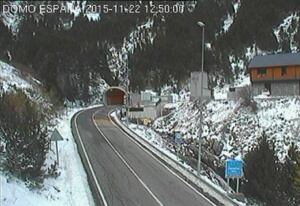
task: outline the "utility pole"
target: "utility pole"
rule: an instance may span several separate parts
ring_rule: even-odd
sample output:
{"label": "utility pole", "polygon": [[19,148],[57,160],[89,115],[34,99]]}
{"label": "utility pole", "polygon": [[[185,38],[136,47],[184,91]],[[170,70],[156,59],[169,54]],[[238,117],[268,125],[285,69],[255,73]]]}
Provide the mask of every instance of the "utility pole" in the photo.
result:
{"label": "utility pole", "polygon": [[203,117],[202,105],[203,99],[203,86],[204,86],[203,82],[204,64],[204,45],[205,39],[204,41],[205,29],[205,24],[202,22],[200,21],[196,24],[202,28],[202,56],[201,73],[201,86],[199,102],[200,104],[200,118],[199,122],[198,139],[198,158],[197,173],[200,178],[201,164],[201,159],[202,149],[201,151],[202,143],[202,135]]}
{"label": "utility pole", "polygon": [[126,119],[128,127],[129,127],[129,73],[128,58],[128,54],[127,56],[127,63],[126,78],[126,88],[127,86],[126,91],[127,89],[126,100],[127,100],[126,103],[127,110],[126,114],[127,112],[127,117]]}

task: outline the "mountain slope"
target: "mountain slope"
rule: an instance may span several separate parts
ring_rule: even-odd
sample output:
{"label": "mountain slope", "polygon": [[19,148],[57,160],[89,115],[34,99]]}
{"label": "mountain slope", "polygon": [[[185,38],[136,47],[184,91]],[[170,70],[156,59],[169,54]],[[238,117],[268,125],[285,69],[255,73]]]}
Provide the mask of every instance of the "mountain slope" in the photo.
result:
{"label": "mountain slope", "polygon": [[34,187],[31,182],[24,182],[11,175],[3,166],[5,155],[5,140],[0,136],[0,160],[1,164],[0,169],[0,182],[1,188],[0,205],[7,206],[15,205],[16,206],[22,206],[24,205],[33,206],[37,204],[42,205],[79,205],[77,206],[86,205],[93,206],[94,204],[92,196],[88,186],[87,177],[77,151],[77,147],[72,135],[70,127],[70,123],[71,117],[81,108],[73,109],[65,109],[61,114],[54,108],[53,101],[48,95],[44,93],[43,84],[28,74],[22,73],[12,66],[0,61],[0,94],[3,92],[15,92],[15,90],[20,89],[34,102],[40,106],[44,114],[47,115],[47,123],[50,129],[48,132],[49,138],[55,126],[64,138],[64,140],[58,143],[59,147],[60,164],[57,170],[51,173],[51,168],[56,160],[56,154],[53,142],[48,153],[43,168],[45,171],[45,178],[39,187]]}
{"label": "mountain slope", "polygon": [[[225,83],[232,83],[246,73],[246,67],[250,59],[256,54],[265,53],[299,51],[300,31],[298,22],[300,5],[299,1],[291,0],[284,2],[280,0],[251,1],[229,0],[224,1],[214,0],[200,0],[184,2],[151,2],[155,5],[164,4],[174,5],[180,4],[185,6],[183,13],[142,13],[126,15],[121,13],[113,14],[103,14],[93,17],[86,10],[88,4],[103,5],[103,2],[61,2],[69,8],[69,12],[65,14],[56,13],[44,15],[16,14],[11,14],[0,12],[0,30],[4,35],[0,37],[1,49],[0,55],[10,61],[23,63],[35,71],[41,78],[48,90],[54,90],[61,98],[65,98],[70,101],[81,100],[88,102],[93,101],[93,93],[89,92],[89,88],[97,79],[102,78],[110,85],[125,84],[127,66],[129,67],[130,89],[135,90],[140,90],[147,87],[153,87],[159,90],[164,84],[175,84],[180,85],[186,81],[191,71],[198,70],[201,63],[201,29],[197,27],[197,22],[202,21],[206,24],[205,29],[206,48],[205,63],[205,68],[210,74],[210,87],[221,86]],[[116,4],[125,6],[131,3],[143,5],[151,3],[140,1],[131,2],[105,2],[111,6]],[[53,4],[48,2],[36,2],[36,4]],[[24,6],[31,3],[28,1],[23,1]],[[14,36],[10,35],[10,29]],[[252,55],[248,55],[250,49]],[[19,4],[15,2],[10,4]]]}
{"label": "mountain slope", "polygon": [[[252,112],[250,107],[241,106],[240,102],[221,100],[212,101],[205,105],[204,113],[203,134],[203,149],[218,158],[221,162],[228,158],[235,157],[243,157],[253,147],[258,144],[258,139],[264,131],[271,141],[275,142],[276,152],[280,160],[283,160],[287,154],[289,148],[293,143],[300,148],[300,138],[299,134],[300,124],[300,99],[297,97],[289,97],[285,98],[263,99],[256,99],[258,110],[257,112]],[[193,102],[181,102],[171,114],[162,119],[158,119],[154,124],[154,128],[160,133],[167,134],[172,139],[175,131],[180,131],[187,143],[186,149],[190,151],[192,145],[198,141],[197,133],[198,129],[199,111]]]}

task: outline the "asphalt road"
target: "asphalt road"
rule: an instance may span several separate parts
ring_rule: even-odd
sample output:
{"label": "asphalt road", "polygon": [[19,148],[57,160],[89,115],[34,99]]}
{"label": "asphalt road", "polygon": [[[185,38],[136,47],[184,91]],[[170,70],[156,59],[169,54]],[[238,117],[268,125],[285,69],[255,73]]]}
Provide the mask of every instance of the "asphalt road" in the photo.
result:
{"label": "asphalt road", "polygon": [[83,162],[88,174],[90,183],[94,187],[93,192],[96,193],[97,204],[113,206],[155,206],[159,205],[172,206],[210,206],[214,204],[174,174],[161,163],[137,144],[121,130],[111,122],[107,115],[113,107],[100,107],[91,109],[78,113],[73,119],[72,124],[73,133],[75,137]]}

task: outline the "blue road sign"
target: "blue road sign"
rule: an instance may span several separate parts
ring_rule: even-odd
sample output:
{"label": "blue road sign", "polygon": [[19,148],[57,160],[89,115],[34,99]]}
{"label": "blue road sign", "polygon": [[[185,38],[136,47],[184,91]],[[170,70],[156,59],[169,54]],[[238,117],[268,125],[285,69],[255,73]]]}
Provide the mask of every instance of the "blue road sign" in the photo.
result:
{"label": "blue road sign", "polygon": [[225,177],[228,178],[241,178],[243,175],[243,162],[244,161],[240,160],[228,159],[230,160],[226,160],[225,171]]}
{"label": "blue road sign", "polygon": [[182,136],[180,132],[175,132],[175,143],[178,144],[182,144],[183,142]]}

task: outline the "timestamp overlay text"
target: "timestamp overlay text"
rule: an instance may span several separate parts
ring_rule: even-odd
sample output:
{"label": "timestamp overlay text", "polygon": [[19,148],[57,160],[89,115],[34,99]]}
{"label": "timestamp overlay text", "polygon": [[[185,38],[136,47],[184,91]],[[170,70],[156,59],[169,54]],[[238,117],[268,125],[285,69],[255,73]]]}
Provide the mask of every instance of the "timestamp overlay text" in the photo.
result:
{"label": "timestamp overlay text", "polygon": [[[159,13],[164,14],[171,13],[184,13],[184,5],[178,4],[171,5],[162,3],[160,4],[139,4],[135,3],[129,4],[124,4],[116,2],[112,2],[109,4],[93,3],[92,1],[86,5],[82,8],[82,12],[86,14],[94,13],[101,14],[107,14],[111,13],[120,14],[129,14],[152,13],[152,14]],[[23,14],[31,14],[38,13],[42,15],[46,14],[65,13],[70,13],[70,9],[67,5],[61,4],[29,4],[23,5],[25,4],[3,4],[2,7],[2,13],[18,14],[16,13]]]}

